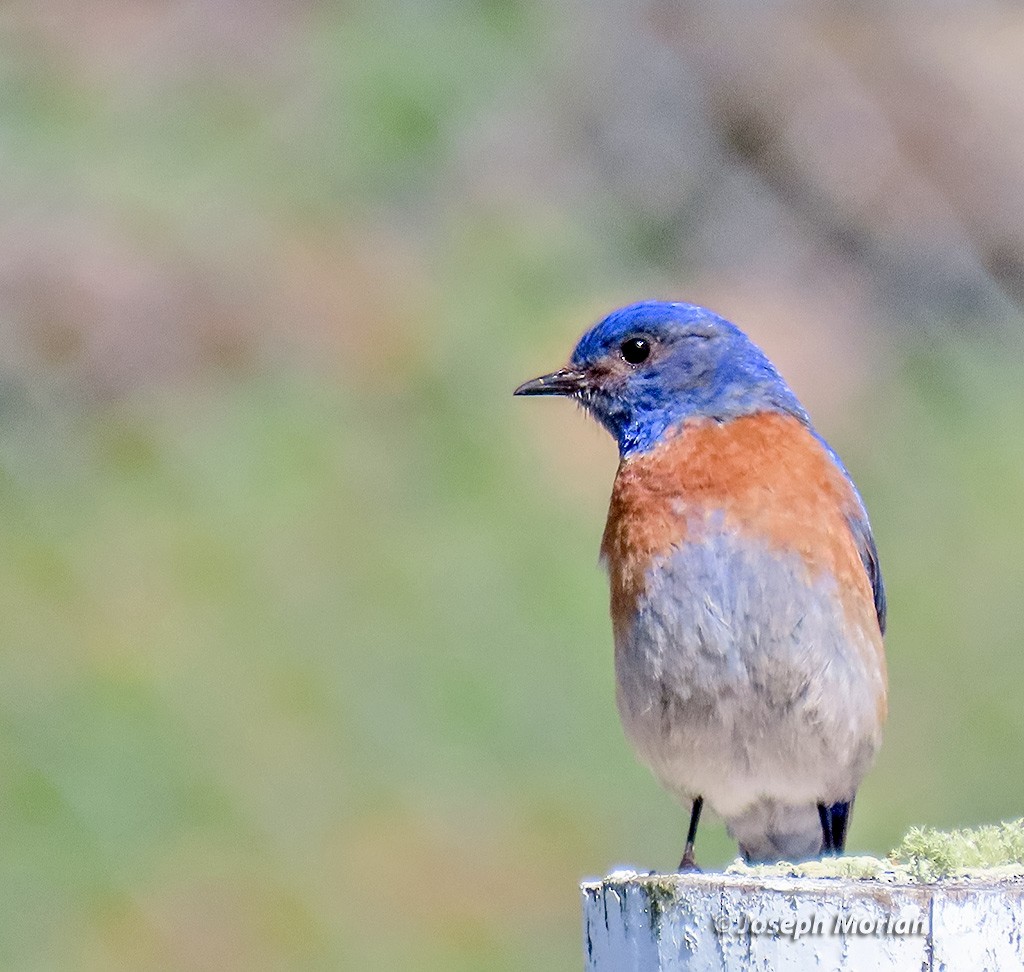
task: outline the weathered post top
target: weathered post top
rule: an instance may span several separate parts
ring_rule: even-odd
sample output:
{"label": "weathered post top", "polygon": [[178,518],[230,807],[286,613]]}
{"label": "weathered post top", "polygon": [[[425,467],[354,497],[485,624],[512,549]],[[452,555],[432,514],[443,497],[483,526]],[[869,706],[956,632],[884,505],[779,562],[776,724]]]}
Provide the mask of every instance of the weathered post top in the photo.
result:
{"label": "weathered post top", "polygon": [[898,884],[847,878],[757,877],[716,874],[639,876],[631,872],[615,872],[602,881],[583,884],[585,967],[592,972],[750,972],[754,970],[850,970],[854,972],[905,972],[946,969],[952,972],[1011,972],[1024,969],[1024,881],[947,881],[939,884]]}
{"label": "weathered post top", "polygon": [[887,859],[847,857],[807,863],[752,867],[736,864],[723,873],[661,875],[617,870],[604,879],[582,884],[585,966],[588,972],[798,972],[809,970],[864,972],[1024,972],[1024,821],[962,831],[913,830]]}

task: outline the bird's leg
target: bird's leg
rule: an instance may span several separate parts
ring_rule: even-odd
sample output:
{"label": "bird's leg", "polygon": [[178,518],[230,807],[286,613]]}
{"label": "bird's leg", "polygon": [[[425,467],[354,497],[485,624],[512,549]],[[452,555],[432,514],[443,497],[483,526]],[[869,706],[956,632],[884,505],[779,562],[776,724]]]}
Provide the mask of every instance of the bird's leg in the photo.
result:
{"label": "bird's leg", "polygon": [[823,803],[817,805],[822,832],[822,856],[832,856],[835,852],[835,847],[832,821],[831,808]]}
{"label": "bird's leg", "polygon": [[700,795],[693,800],[686,842],[683,855],[679,867],[680,872],[700,870],[696,863],[694,855],[694,844],[699,821],[703,804],[703,799]]}

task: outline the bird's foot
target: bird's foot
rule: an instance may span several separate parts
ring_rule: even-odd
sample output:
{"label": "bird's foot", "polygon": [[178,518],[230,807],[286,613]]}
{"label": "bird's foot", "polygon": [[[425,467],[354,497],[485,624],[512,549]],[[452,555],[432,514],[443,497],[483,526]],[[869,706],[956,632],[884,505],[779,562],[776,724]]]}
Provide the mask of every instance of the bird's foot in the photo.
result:
{"label": "bird's foot", "polygon": [[697,865],[692,847],[687,847],[681,860],[678,869],[679,873],[702,873],[701,868]]}

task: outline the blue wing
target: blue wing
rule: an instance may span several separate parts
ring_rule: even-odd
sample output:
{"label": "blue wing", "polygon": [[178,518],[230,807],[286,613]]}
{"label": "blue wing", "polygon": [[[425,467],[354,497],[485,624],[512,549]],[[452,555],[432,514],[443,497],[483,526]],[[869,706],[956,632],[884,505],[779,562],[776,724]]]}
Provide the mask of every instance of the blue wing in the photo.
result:
{"label": "blue wing", "polygon": [[862,510],[860,516],[848,520],[851,531],[854,536],[863,563],[871,584],[876,614],[881,632],[884,636],[886,626],[886,613],[887,609],[886,596],[877,550],[866,514]]}
{"label": "blue wing", "polygon": [[858,506],[857,514],[846,519],[857,545],[860,556],[871,585],[876,613],[881,633],[885,635],[887,608],[886,595],[876,546],[863,500],[852,478],[842,461],[830,445],[816,430],[811,427],[812,434],[819,440],[848,481],[856,498]]}

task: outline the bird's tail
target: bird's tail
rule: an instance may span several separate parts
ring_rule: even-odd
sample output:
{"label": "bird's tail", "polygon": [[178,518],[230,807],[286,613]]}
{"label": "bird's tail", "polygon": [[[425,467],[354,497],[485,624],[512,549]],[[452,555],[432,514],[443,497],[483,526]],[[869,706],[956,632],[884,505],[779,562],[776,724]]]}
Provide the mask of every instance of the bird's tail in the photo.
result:
{"label": "bird's tail", "polygon": [[815,858],[821,855],[823,848],[822,825],[817,806],[813,804],[789,805],[772,800],[764,799],[752,805],[740,815],[726,820],[730,835],[738,842],[742,855],[748,863],[771,863],[780,861],[797,862]]}

